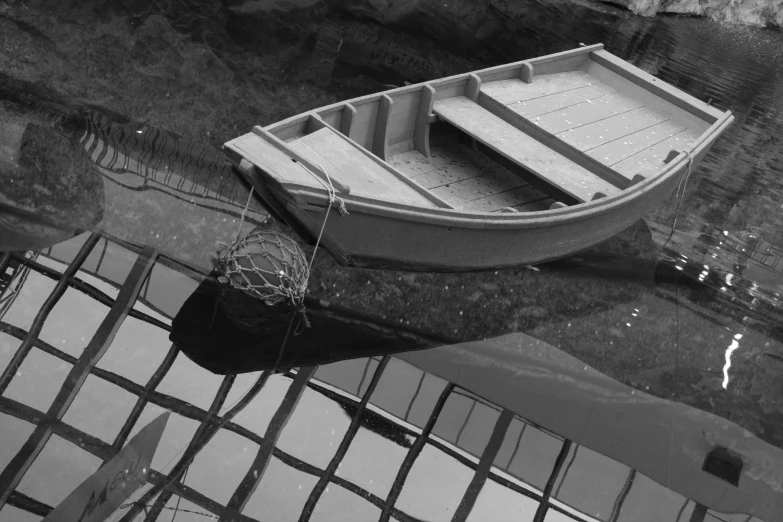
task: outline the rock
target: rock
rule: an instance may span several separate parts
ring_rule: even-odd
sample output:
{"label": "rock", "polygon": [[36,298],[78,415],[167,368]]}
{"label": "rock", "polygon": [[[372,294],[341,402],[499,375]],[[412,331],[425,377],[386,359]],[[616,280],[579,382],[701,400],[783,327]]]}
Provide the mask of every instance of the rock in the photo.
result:
{"label": "rock", "polygon": [[[97,225],[103,217],[104,205],[103,183],[100,175],[79,146],[53,129],[28,123],[19,140],[18,152],[0,162],[0,251],[20,251],[45,248],[74,236]],[[0,123],[6,130],[0,133],[7,148],[9,135],[13,136],[14,127]],[[22,128],[16,127],[18,134]]]}
{"label": "rock", "polygon": [[783,3],[778,0],[647,0],[608,0],[609,2],[625,7],[638,14],[646,16],[653,16],[659,13],[671,13],[704,16],[720,21],[732,22],[765,27],[783,27]]}

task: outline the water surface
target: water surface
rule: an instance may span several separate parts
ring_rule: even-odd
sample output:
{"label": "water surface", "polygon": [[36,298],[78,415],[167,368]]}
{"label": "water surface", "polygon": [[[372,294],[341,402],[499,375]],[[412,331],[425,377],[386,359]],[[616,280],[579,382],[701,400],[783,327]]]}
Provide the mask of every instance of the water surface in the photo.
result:
{"label": "water surface", "polygon": [[[780,317],[781,267],[780,184],[783,81],[783,34],[690,18],[641,18],[606,6],[521,3],[423,8],[416,16],[392,16],[376,6],[309,4],[291,12],[254,10],[254,3],[164,2],[51,3],[0,2],[0,168],[27,158],[41,165],[71,165],[77,182],[101,187],[102,200],[77,200],[91,231],[48,248],[3,255],[0,307],[0,435],[0,521],[39,520],[158,414],[173,411],[145,485],[113,520],[202,520],[207,516],[284,520],[759,520],[773,521],[783,505],[783,334]],[[307,294],[313,330],[296,339],[277,375],[260,371],[275,362],[284,338],[243,331],[218,312],[211,262],[220,246],[257,226],[280,230],[232,170],[219,149],[222,143],[253,127],[344,98],[601,41],[614,53],[714,106],[734,113],[736,121],[689,178],[682,200],[671,197],[632,228],[591,251],[540,267],[466,274],[418,274],[338,267],[326,252],[318,252]],[[738,486],[700,470],[708,452],[726,447],[743,462]]]}

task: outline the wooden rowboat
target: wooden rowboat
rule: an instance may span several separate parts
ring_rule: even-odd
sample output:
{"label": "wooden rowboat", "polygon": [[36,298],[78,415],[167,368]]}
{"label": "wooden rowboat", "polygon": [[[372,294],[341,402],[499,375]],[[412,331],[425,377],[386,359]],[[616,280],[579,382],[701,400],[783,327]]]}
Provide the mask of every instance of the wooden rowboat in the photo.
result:
{"label": "wooden rowboat", "polygon": [[318,237],[329,207],[329,180],[350,214],[343,217],[333,204],[321,242],[342,264],[418,270],[461,271],[540,263],[587,249],[625,229],[673,192],[685,174],[696,168],[716,139],[733,121],[732,113],[719,111],[614,56],[599,44],[556,54],[400,88],[323,107],[253,131],[224,144],[228,155],[277,214],[305,236]]}

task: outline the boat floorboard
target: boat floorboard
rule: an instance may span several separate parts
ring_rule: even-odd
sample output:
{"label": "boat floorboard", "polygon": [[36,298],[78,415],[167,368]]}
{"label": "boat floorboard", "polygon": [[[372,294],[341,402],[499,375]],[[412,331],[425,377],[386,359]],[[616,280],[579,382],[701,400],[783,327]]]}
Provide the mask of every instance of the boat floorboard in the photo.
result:
{"label": "boat floorboard", "polygon": [[534,175],[579,201],[591,201],[597,192],[609,196],[618,193],[622,190],[581,166],[472,101],[464,97],[453,97],[436,101],[433,110],[439,117],[482,143],[507,159],[523,167]]}
{"label": "boat floorboard", "polygon": [[390,158],[390,164],[407,176],[428,189],[455,208],[463,210],[479,212],[494,212],[509,208],[521,211],[535,211],[547,209],[555,201],[529,184],[516,174],[489,159],[484,155],[464,145],[454,143],[432,147],[431,160],[416,150],[396,154]]}
{"label": "boat floorboard", "polygon": [[[489,82],[480,86],[483,93],[504,104],[511,110],[580,151],[629,178],[641,173],[648,175],[658,171],[669,149],[683,150],[706,129],[706,124],[665,101],[653,98],[649,93],[644,94],[613,73],[591,62],[587,67],[577,70],[533,77],[532,83],[528,84],[518,79]],[[661,152],[666,146],[671,147],[665,152]],[[668,139],[675,136],[679,139]]]}

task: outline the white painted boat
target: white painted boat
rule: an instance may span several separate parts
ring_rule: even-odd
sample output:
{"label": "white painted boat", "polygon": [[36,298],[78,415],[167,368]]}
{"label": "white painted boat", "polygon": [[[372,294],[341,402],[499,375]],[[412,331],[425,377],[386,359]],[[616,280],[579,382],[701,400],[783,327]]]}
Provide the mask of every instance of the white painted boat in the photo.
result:
{"label": "white painted boat", "polygon": [[[462,271],[533,264],[560,258],[594,246],[630,226],[675,190],[684,175],[696,168],[716,139],[733,121],[732,113],[718,110],[610,54],[601,44],[382,92],[316,109],[252,131],[224,144],[229,157],[279,216],[309,239],[317,237],[326,219],[322,243],[342,264],[417,270]],[[350,214],[342,217],[334,204],[329,218],[329,180]]]}

